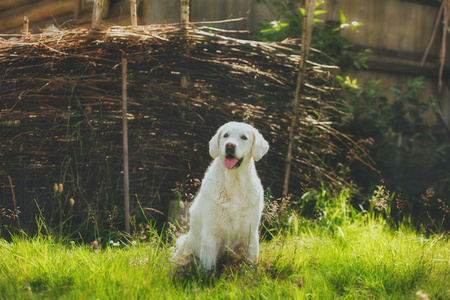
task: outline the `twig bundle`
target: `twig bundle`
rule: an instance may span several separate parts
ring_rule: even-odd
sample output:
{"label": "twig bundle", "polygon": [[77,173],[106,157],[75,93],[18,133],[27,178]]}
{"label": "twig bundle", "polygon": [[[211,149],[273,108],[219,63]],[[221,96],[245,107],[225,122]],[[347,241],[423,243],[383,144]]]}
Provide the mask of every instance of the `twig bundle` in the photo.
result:
{"label": "twig bundle", "polygon": [[[176,182],[183,182],[188,174],[200,179],[210,161],[207,143],[218,127],[229,120],[246,121],[256,126],[271,143],[271,152],[258,167],[263,184],[279,194],[281,190],[291,108],[289,106],[294,92],[300,54],[296,45],[257,42],[218,35],[212,29],[187,27],[188,35],[175,24],[162,26],[112,27],[104,31],[90,31],[82,28],[48,32],[29,36],[24,41],[20,36],[4,35],[0,41],[0,97],[2,105],[0,109],[0,177],[1,197],[8,199],[9,186],[3,177],[10,175],[16,187],[16,196],[23,210],[32,205],[26,198],[38,189],[52,186],[53,181],[64,181],[72,187],[73,198],[83,199],[99,210],[107,210],[99,190],[106,191],[110,204],[116,202],[114,190],[120,187],[122,142],[121,135],[121,60],[126,57],[128,64],[128,103],[130,190],[144,204],[164,211]],[[313,174],[322,174],[322,179],[337,180],[338,176],[327,170],[325,166],[312,162],[311,155],[337,155],[341,146],[355,149],[353,142],[342,137],[330,124],[337,112],[329,81],[331,67],[309,62],[299,112],[300,119],[296,135],[297,145],[293,153],[293,175],[291,179],[295,186]],[[180,77],[187,74],[189,83],[187,87],[180,87]]]}

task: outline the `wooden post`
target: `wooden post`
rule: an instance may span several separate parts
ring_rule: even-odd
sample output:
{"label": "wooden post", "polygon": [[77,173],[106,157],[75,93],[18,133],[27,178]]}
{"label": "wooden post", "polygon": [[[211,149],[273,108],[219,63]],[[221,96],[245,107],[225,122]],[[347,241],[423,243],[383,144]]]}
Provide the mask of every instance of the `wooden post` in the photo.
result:
{"label": "wooden post", "polygon": [[185,31],[189,23],[189,0],[180,0],[181,8],[180,13],[180,24],[182,29]]}
{"label": "wooden post", "polygon": [[439,66],[438,85],[438,90],[440,94],[442,92],[443,80],[443,70],[445,65],[446,57],[446,48],[447,40],[446,42],[447,37],[450,19],[450,0],[443,0],[435,22],[433,31],[421,61],[421,67],[425,64],[426,59],[433,43],[435,39],[436,33],[437,33],[439,24],[442,22],[443,26],[442,38],[441,43],[441,48],[439,54],[439,60],[440,68]]}
{"label": "wooden post", "polygon": [[[183,34],[187,35],[187,29],[189,22],[189,0],[180,0],[181,7],[180,12],[180,24]],[[181,79],[180,85],[184,88],[188,86],[189,82],[188,76],[186,74],[182,74]],[[186,51],[188,51],[187,46],[185,43],[184,47]]]}
{"label": "wooden post", "polygon": [[136,27],[137,25],[137,5],[136,0],[130,0],[131,10],[131,22],[133,27]]}
{"label": "wooden post", "polygon": [[29,33],[29,20],[27,16],[24,16],[23,28],[22,33],[24,37],[27,37]]}
{"label": "wooden post", "polygon": [[441,47],[439,55],[440,66],[439,69],[439,73],[438,90],[440,94],[442,92],[443,80],[443,72],[445,64],[446,58],[446,51],[447,37],[450,19],[450,0],[445,0],[441,3],[446,6],[444,7],[443,20],[443,31],[442,36]]}
{"label": "wooden post", "polygon": [[290,172],[292,161],[292,152],[298,119],[299,100],[300,96],[301,88],[303,84],[306,73],[306,67],[312,35],[312,32],[314,24],[314,20],[315,0],[306,0],[305,7],[305,14],[302,35],[302,42],[300,66],[297,79],[296,89],[293,102],[292,103],[293,110],[290,129],[289,130],[289,141],[286,159],[286,166],[282,197],[286,197],[288,193]]}
{"label": "wooden post", "polygon": [[94,0],[92,18],[92,29],[95,30],[99,30],[101,21],[103,5],[103,0]]}
{"label": "wooden post", "polygon": [[122,62],[122,96],[123,100],[122,105],[123,132],[123,161],[124,183],[124,200],[125,232],[129,234],[130,232],[130,215],[129,192],[129,173],[128,150],[128,137],[127,114],[127,59],[123,57]]}
{"label": "wooden post", "polygon": [[421,66],[424,66],[426,59],[433,43],[440,23],[443,11],[445,6],[445,2],[443,1],[442,3],[436,19],[435,22],[433,31],[427,46],[421,61]]}

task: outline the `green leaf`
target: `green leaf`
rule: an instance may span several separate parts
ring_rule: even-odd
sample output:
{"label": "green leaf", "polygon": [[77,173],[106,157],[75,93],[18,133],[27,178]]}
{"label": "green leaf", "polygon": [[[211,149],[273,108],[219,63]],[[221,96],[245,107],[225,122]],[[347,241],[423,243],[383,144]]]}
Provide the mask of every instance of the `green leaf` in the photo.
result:
{"label": "green leaf", "polygon": [[260,33],[268,33],[273,31],[273,28],[266,28],[268,29],[264,29],[260,30]]}
{"label": "green leaf", "polygon": [[340,29],[340,27],[335,27],[337,28],[334,28],[330,31],[333,33],[338,32]]}
{"label": "green leaf", "polygon": [[347,22],[346,23],[346,18],[341,9],[340,12],[340,23],[342,24],[346,24]]}
{"label": "green leaf", "polygon": [[397,94],[401,94],[403,93],[401,89],[395,86],[393,86],[389,88],[390,90]]}
{"label": "green leaf", "polygon": [[316,0],[315,3],[315,7],[318,7],[324,4],[325,0]]}
{"label": "green leaf", "polygon": [[327,10],[315,10],[314,13],[315,16],[318,15],[326,14],[327,12]]}

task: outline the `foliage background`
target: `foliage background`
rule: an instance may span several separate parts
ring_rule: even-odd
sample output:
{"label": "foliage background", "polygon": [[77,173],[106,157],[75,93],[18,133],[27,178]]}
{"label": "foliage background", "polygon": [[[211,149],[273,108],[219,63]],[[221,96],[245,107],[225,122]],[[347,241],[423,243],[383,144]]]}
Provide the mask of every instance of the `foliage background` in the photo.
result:
{"label": "foliage background", "polygon": [[[380,185],[386,186],[392,196],[390,200],[391,216],[395,219],[402,219],[405,213],[412,213],[417,225],[434,227],[436,220],[448,227],[450,184],[450,144],[448,135],[442,126],[433,126],[423,118],[427,114],[433,114],[438,106],[434,95],[429,95],[423,102],[424,77],[407,77],[402,86],[389,86],[381,89],[380,80],[358,80],[361,71],[369,67],[365,63],[372,53],[370,49],[355,53],[352,49],[352,45],[339,34],[344,30],[356,30],[365,24],[346,19],[345,12],[340,12],[339,23],[325,22],[319,19],[321,14],[327,13],[322,8],[323,1],[316,1],[316,20],[312,46],[328,55],[323,57],[325,63],[334,63],[340,67],[340,73],[334,77],[334,85],[341,88],[341,92],[334,95],[343,99],[344,105],[339,107],[345,114],[335,124],[337,129],[358,141],[364,141],[376,168],[376,172],[355,160],[350,169],[350,176],[359,188],[363,197],[359,200],[368,205],[367,201]],[[287,39],[294,39],[300,36],[304,17],[304,1],[296,0],[274,1],[261,1],[272,7],[277,17],[274,21],[266,21],[258,38],[269,41],[279,41]]]}

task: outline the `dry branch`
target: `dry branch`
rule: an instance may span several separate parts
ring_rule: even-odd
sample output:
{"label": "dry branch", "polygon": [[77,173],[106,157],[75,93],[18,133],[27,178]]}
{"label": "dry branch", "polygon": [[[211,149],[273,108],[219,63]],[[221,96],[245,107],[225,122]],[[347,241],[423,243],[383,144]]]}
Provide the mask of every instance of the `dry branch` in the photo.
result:
{"label": "dry branch", "polygon": [[301,96],[300,93],[305,82],[306,70],[306,62],[308,57],[311,40],[314,21],[315,0],[306,0],[305,11],[306,11],[304,21],[302,35],[302,53],[301,55],[303,59],[301,60],[296,83],[296,87],[294,97],[292,104],[293,110],[291,118],[291,125],[289,129],[289,141],[286,158],[286,164],[282,196],[285,197],[288,195],[289,180],[292,160],[292,149],[294,145],[294,138],[298,120],[299,108],[299,100]]}
{"label": "dry branch", "polygon": [[127,59],[123,57],[122,62],[122,124],[123,146],[123,161],[124,183],[124,198],[125,232],[130,234],[130,210],[129,187],[129,162],[128,139],[127,99],[128,99],[127,94]]}

